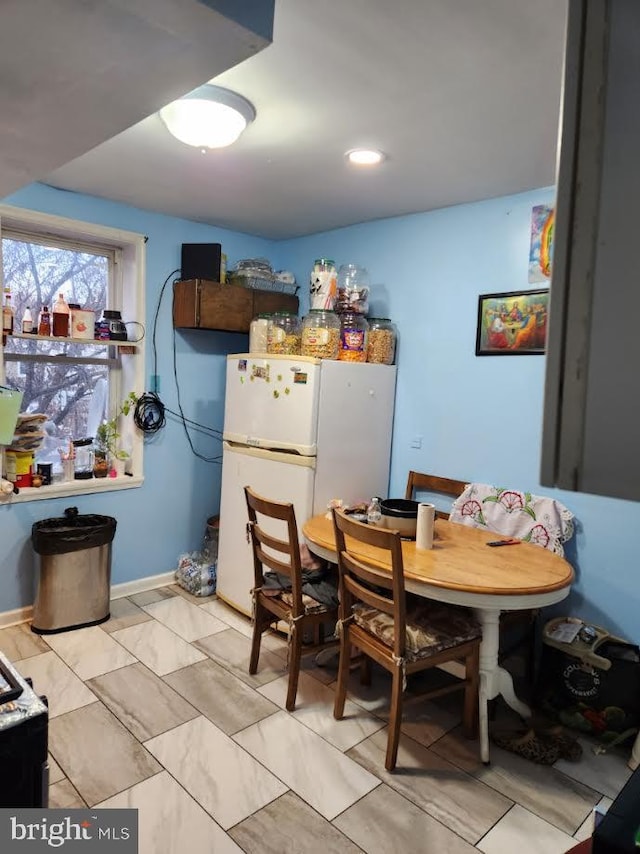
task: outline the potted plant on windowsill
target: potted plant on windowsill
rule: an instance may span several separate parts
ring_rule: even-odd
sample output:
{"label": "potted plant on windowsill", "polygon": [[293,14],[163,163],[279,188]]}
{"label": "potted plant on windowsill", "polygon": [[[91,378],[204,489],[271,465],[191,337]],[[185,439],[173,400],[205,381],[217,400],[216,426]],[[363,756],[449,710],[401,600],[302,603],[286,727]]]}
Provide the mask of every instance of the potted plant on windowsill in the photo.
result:
{"label": "potted plant on windowsill", "polygon": [[114,476],[124,473],[124,465],[129,457],[129,452],[117,446],[120,435],[118,428],[118,419],[122,415],[127,417],[137,402],[138,398],[134,392],[130,392],[125,399],[114,417],[104,421],[97,427],[95,441],[94,477],[104,477],[111,472],[115,472]]}

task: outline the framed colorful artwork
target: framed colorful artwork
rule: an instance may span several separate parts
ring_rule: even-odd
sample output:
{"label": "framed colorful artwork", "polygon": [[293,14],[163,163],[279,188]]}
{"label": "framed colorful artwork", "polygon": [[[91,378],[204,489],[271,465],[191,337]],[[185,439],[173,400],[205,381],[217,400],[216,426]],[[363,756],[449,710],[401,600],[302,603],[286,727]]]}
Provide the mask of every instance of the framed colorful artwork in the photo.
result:
{"label": "framed colorful artwork", "polygon": [[549,282],[551,275],[555,213],[554,208],[548,205],[539,205],[532,208],[529,264],[528,281],[532,283]]}
{"label": "framed colorful artwork", "polygon": [[544,355],[547,325],[549,294],[548,289],[479,295],[476,343],[476,356],[497,355]]}

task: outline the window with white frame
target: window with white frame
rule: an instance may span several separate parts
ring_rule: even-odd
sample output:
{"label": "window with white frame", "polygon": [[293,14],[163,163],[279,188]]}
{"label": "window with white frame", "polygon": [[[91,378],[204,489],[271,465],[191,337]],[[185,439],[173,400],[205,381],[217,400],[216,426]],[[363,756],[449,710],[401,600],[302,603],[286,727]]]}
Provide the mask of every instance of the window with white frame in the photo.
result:
{"label": "window with white frame", "polygon": [[[36,328],[39,314],[45,304],[50,310],[61,292],[67,301],[93,311],[97,320],[105,309],[120,309],[124,320],[137,321],[126,328],[139,337],[144,310],[144,272],[145,238],[141,235],[0,205],[0,246],[4,291],[10,293],[15,315],[14,331],[20,332],[23,315],[28,307]],[[116,414],[120,404],[130,391],[142,392],[144,376],[144,348],[138,344],[135,355],[123,354],[114,346],[15,335],[7,338],[0,361],[0,381],[23,392],[22,412],[45,413],[44,438],[35,460],[53,462],[55,472],[60,466],[59,448],[68,447],[69,441],[94,436],[99,422]],[[122,442],[131,459],[132,475],[142,475],[142,441],[129,424],[122,424]]]}

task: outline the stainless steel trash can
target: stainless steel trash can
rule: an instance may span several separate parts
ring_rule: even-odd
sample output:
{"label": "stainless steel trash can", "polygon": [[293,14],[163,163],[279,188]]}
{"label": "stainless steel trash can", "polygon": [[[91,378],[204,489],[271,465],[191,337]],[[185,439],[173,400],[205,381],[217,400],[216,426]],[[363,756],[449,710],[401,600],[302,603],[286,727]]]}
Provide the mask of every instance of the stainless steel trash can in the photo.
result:
{"label": "stainless steel trash can", "polygon": [[91,514],[81,515],[74,506],[65,510],[65,516],[36,522],[32,528],[32,542],[34,549],[40,556],[40,575],[31,628],[34,633],[49,634],[99,624],[109,619],[111,556],[112,543],[117,523],[113,517]]}

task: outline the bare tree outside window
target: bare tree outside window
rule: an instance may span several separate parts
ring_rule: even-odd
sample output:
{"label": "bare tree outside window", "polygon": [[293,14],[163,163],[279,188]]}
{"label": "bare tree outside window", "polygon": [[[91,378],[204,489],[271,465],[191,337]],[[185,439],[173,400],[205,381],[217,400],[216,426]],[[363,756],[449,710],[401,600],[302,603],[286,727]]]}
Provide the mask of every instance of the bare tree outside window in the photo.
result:
{"label": "bare tree outside window", "polygon": [[[109,378],[108,351],[89,345],[69,343],[63,339],[44,341],[10,338],[5,349],[5,370],[7,382],[24,392],[22,411],[45,413],[48,419],[45,426],[48,437],[37,457],[41,459],[54,459],[55,449],[72,439],[85,438],[106,414]],[[15,329],[20,332],[20,323],[26,308],[30,307],[35,327],[43,304],[51,309],[59,293],[63,293],[67,301],[95,311],[97,319],[107,305],[113,256],[107,250],[103,253],[34,241],[21,237],[8,237],[5,232],[2,241],[2,258],[5,287],[9,286],[15,313]],[[105,360],[105,364],[92,364],[82,359]],[[45,361],[48,356],[65,357],[56,361]]]}

